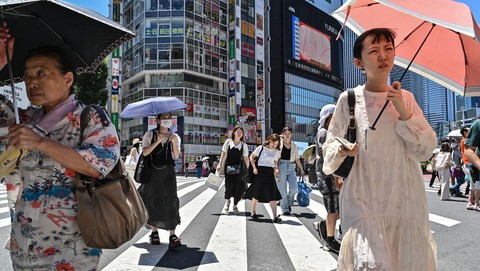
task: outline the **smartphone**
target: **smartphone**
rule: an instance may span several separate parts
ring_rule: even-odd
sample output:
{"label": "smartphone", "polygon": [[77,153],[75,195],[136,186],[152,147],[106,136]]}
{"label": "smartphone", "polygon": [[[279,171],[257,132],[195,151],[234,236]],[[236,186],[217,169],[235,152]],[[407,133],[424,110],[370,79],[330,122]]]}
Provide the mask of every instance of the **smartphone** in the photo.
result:
{"label": "smartphone", "polygon": [[342,144],[342,147],[343,145],[346,149],[351,150],[352,146],[350,142],[347,140],[343,138],[341,138],[337,136],[335,136],[335,139]]}

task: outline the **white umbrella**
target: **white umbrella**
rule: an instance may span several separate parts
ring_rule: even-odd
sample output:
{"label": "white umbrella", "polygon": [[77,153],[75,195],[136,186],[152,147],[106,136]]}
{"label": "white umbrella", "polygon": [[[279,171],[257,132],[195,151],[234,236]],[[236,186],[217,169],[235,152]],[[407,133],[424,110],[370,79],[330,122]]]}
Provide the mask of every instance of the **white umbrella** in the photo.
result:
{"label": "white umbrella", "polygon": [[460,133],[460,129],[456,129],[458,130],[454,130],[448,133],[447,137],[462,137],[462,134]]}
{"label": "white umbrella", "polygon": [[205,161],[209,159],[209,158],[210,157],[206,156],[202,158],[202,161]]}

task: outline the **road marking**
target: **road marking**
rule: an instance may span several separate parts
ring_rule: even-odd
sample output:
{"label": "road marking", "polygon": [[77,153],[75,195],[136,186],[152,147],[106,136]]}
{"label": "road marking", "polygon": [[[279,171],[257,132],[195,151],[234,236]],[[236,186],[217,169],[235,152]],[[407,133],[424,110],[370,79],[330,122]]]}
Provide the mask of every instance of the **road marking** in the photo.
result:
{"label": "road marking", "polygon": [[[197,270],[202,271],[232,270],[233,265],[234,269],[239,271],[248,269],[247,261],[240,261],[237,259],[247,259],[247,246],[246,225],[247,221],[244,215],[238,215],[234,214],[230,215],[226,215],[222,211],[222,215],[219,218],[205,251],[212,251],[215,253],[205,253]],[[245,212],[245,204],[238,204],[239,213]]]}
{"label": "road marking", "polygon": [[7,218],[0,219],[0,228],[2,227],[9,226],[11,222],[11,218],[9,217]]}
{"label": "road marking", "polygon": [[455,220],[451,219],[437,215],[429,213],[429,219],[432,223],[433,222],[449,227],[451,227],[457,224],[459,224],[462,222]]}

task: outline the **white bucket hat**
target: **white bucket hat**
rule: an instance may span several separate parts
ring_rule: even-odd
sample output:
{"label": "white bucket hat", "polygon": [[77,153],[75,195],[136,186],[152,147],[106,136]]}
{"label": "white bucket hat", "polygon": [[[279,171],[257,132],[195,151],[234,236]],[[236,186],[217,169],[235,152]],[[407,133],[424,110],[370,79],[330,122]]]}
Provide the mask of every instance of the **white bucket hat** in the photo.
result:
{"label": "white bucket hat", "polygon": [[319,122],[320,127],[323,127],[327,118],[334,113],[336,106],[333,104],[326,104],[321,110],[319,114],[319,119],[318,124]]}

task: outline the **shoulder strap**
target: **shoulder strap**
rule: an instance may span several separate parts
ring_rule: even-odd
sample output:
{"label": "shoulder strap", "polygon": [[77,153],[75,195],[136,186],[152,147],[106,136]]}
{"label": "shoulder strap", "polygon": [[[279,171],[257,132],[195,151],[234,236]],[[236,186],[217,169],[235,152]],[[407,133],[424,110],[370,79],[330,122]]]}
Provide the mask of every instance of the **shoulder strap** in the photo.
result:
{"label": "shoulder strap", "polygon": [[258,162],[262,153],[264,148],[262,144],[262,146],[261,149],[257,158],[255,161],[255,163],[258,167]]}
{"label": "shoulder strap", "polygon": [[349,129],[355,129],[355,111],[354,113],[355,107],[355,96],[354,89],[348,89],[347,92],[348,96],[349,114],[349,118],[350,120],[349,125]]}
{"label": "shoulder strap", "polygon": [[80,142],[83,142],[83,134],[87,124],[89,120],[90,111],[93,109],[96,110],[101,120],[101,122],[104,127],[108,126],[108,118],[105,111],[100,106],[96,105],[89,105],[83,108],[80,118]]}

